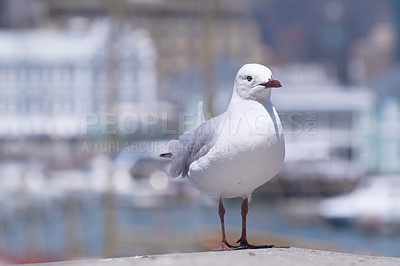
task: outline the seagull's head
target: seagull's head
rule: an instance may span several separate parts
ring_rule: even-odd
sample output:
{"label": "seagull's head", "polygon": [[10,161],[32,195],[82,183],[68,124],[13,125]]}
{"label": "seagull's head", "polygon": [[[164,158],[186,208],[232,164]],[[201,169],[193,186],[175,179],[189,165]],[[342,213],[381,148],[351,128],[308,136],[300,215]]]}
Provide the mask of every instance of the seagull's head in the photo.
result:
{"label": "seagull's head", "polygon": [[270,98],[271,92],[271,88],[277,88],[281,87],[281,83],[277,80],[273,79],[271,70],[267,67],[259,64],[246,64],[242,66],[238,72],[235,80],[234,89],[238,96],[244,99],[256,100],[261,102],[266,100]]}

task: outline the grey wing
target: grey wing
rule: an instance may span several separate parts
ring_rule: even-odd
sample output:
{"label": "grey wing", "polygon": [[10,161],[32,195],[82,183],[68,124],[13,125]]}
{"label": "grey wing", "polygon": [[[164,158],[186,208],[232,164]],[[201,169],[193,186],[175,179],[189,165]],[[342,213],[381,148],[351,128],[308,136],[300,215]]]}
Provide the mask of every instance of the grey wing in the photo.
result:
{"label": "grey wing", "polygon": [[205,155],[213,146],[215,142],[216,136],[216,130],[215,123],[216,119],[214,118],[207,121],[194,130],[181,135],[179,141],[175,142],[175,146],[172,152],[172,164],[170,170],[170,177],[177,177],[182,176],[184,177],[188,175],[189,168],[192,163]]}

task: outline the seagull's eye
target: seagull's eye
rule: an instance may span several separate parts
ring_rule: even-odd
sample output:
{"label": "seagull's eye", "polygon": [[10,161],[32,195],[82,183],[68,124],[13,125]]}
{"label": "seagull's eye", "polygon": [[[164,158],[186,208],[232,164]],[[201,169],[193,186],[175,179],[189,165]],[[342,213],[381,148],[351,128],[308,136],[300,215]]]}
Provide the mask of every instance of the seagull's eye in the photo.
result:
{"label": "seagull's eye", "polygon": [[251,82],[252,81],[252,77],[250,76],[248,76],[246,77],[247,81]]}

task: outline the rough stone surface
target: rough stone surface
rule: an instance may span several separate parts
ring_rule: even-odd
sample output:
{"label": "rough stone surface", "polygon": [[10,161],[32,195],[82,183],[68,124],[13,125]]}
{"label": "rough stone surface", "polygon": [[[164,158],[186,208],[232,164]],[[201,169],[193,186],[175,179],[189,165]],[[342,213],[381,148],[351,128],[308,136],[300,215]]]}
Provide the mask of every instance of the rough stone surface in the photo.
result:
{"label": "rough stone surface", "polygon": [[381,266],[390,265],[400,265],[400,258],[366,256],[325,251],[296,248],[279,248],[252,250],[247,250],[212,252],[186,253],[162,255],[154,255],[107,259],[73,261],[52,263],[36,264],[34,265],[51,266],[56,266],[69,265],[78,266],[95,265],[104,266],[109,265],[122,266],[129,265],[148,266],[160,265],[164,266],[197,265],[201,266],[242,265],[274,265],[278,266],[297,265],[319,266],[330,265],[377,265]]}

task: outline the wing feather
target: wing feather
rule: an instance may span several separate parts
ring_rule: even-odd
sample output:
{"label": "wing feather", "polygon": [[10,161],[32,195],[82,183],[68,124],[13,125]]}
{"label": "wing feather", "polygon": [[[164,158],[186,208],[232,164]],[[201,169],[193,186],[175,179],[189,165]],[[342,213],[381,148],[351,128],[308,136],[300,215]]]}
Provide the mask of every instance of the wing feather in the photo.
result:
{"label": "wing feather", "polygon": [[216,122],[222,118],[219,117],[215,117],[201,124],[199,127],[180,136],[178,146],[177,144],[171,152],[173,154],[172,159],[172,164],[170,169],[170,173],[171,177],[177,177],[182,176],[184,177],[188,175],[189,168],[192,163],[207,154],[214,145],[217,138],[217,125],[220,125]]}

